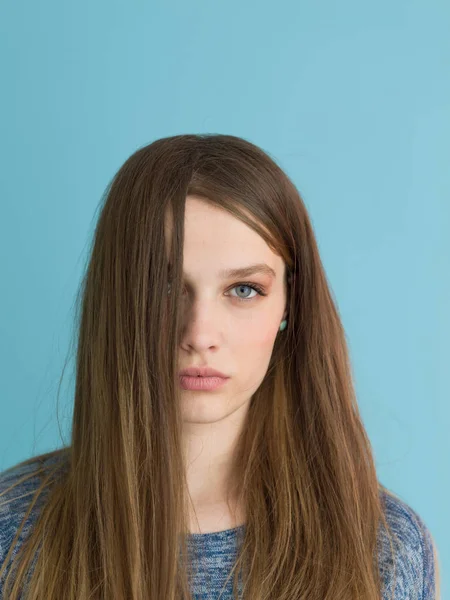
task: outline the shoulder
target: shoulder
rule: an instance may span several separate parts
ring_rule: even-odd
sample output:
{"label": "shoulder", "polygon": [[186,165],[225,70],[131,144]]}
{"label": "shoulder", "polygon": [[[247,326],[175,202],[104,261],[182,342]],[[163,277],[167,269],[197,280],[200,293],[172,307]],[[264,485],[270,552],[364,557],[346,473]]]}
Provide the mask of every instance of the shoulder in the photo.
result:
{"label": "shoulder", "polygon": [[393,554],[392,556],[389,537],[382,523],[380,527],[378,541],[378,557],[380,570],[384,584],[385,598],[390,598],[395,586],[394,600],[435,600],[435,570],[434,541],[430,532],[424,521],[416,511],[403,500],[388,491],[383,491],[381,495],[386,519],[392,534]]}
{"label": "shoulder", "polygon": [[19,464],[0,472],[0,569],[3,564],[18,530],[24,520],[24,525],[18,539],[18,544],[14,544],[14,550],[11,558],[16,555],[20,546],[28,535],[39,514],[47,495],[47,489],[44,489],[35,504],[30,508],[35,493],[44,481],[44,475],[50,467],[60,464],[60,456],[46,458],[38,457]]}

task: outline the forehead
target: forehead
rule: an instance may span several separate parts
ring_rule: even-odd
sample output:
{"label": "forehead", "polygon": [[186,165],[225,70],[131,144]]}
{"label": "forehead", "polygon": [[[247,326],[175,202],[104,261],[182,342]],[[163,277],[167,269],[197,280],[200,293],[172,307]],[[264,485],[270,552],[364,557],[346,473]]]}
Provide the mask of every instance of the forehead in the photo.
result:
{"label": "forehead", "polygon": [[[261,274],[273,279],[277,278],[277,270],[283,271],[283,261],[279,255],[275,254],[262,237],[244,222],[227,211],[200,198],[193,196],[188,196],[186,200],[184,230],[183,262],[187,269],[216,272],[219,278],[248,277],[254,274]],[[172,213],[168,211],[166,215],[165,226],[166,250],[170,265],[170,249],[172,238]]]}
{"label": "forehead", "polygon": [[[255,230],[233,214],[217,205],[210,202],[206,199],[188,194],[185,205],[184,228],[184,246],[193,246],[197,244],[207,245],[211,248],[225,242],[228,248],[233,239],[241,243],[249,241],[254,245],[259,245],[262,250],[267,251],[269,255],[274,254],[264,239]],[[166,251],[170,250],[172,240],[173,218],[171,207],[169,206],[165,216],[165,229]],[[248,210],[244,209],[250,219],[254,220],[253,216]],[[263,229],[265,225],[259,224]]]}

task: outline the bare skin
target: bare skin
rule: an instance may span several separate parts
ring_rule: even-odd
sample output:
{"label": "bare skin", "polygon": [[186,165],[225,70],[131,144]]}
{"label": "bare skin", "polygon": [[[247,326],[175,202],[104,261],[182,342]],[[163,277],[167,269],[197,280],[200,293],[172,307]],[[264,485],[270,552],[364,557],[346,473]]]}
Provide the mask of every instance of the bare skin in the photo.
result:
{"label": "bare skin", "polygon": [[[237,438],[242,428],[252,396],[260,385],[265,376],[281,321],[286,317],[286,293],[284,284],[285,264],[281,257],[275,254],[261,237],[244,223],[222,209],[209,205],[200,198],[189,196],[186,201],[184,259],[186,311],[186,324],[179,352],[179,369],[191,366],[210,366],[230,377],[222,388],[210,392],[182,390],[185,455],[189,493],[193,504],[190,516],[190,531],[194,533],[207,533],[229,529],[245,522],[244,507],[232,506],[231,513],[226,502],[226,492],[232,467],[231,456]],[[260,272],[246,277],[221,278],[218,272],[222,269],[245,267],[255,263],[264,263],[273,269],[275,277]],[[250,287],[250,283],[259,285],[267,295],[263,297]]]}

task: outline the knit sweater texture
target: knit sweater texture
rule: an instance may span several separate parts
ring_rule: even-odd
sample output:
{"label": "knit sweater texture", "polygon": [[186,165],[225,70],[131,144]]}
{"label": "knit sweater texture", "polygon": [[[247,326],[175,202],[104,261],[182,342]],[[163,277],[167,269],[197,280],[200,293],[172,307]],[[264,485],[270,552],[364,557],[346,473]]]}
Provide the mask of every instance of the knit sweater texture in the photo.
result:
{"label": "knit sweater texture", "polygon": [[[394,600],[435,600],[435,567],[433,551],[433,542],[430,532],[422,518],[405,501],[382,494],[387,520],[398,540],[393,540],[396,551],[392,560],[389,539],[384,529],[380,529],[377,549],[383,585],[383,600],[391,599],[393,588],[394,562],[396,569],[396,579]],[[245,524],[239,527],[217,532],[202,534],[189,534],[188,549],[196,557],[193,564],[194,577],[192,591],[194,600],[216,600],[234,563],[237,549],[245,529]],[[33,475],[32,477],[4,495],[0,497],[0,567],[4,562],[16,533],[29,506],[32,496],[41,480],[42,475]],[[0,473],[0,494],[19,479],[33,472],[39,464],[37,461],[24,466],[10,468]],[[31,511],[13,551],[13,558],[29,534],[46,498],[45,491]],[[221,600],[233,600],[232,588],[233,577],[231,577],[221,596]],[[44,464],[52,467],[59,458],[51,457]],[[0,599],[4,600],[3,589],[4,575],[0,582]]]}

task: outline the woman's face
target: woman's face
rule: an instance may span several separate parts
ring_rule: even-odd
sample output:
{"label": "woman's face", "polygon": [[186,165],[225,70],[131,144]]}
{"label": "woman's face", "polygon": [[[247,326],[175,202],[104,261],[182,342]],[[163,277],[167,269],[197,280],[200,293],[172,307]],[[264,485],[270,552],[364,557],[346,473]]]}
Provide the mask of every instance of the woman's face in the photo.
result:
{"label": "woman's face", "polygon": [[[184,327],[178,362],[179,370],[193,366],[208,366],[220,371],[229,377],[221,387],[211,391],[184,389],[179,382],[183,401],[183,421],[200,422],[213,422],[221,420],[240,409],[244,410],[266,374],[276,337],[285,314],[286,294],[284,280],[285,262],[274,253],[260,236],[245,224],[222,209],[210,205],[200,198],[188,196],[186,200],[185,220],[184,267]],[[225,275],[222,271],[247,267],[255,264],[265,264],[267,272],[257,272],[243,276]],[[252,286],[260,289],[265,296],[259,294]],[[170,232],[167,238],[170,243]]]}

